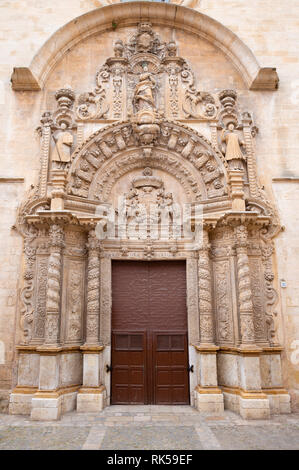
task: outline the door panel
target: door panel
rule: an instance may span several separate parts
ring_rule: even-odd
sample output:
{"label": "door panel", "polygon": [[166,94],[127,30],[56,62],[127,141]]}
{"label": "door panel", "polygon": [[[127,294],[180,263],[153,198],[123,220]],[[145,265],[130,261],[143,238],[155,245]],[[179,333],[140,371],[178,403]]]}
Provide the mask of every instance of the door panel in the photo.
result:
{"label": "door panel", "polygon": [[163,261],[151,262],[129,261],[114,261],[112,271],[112,402],[116,404],[135,403],[178,404],[189,403],[188,364],[187,318],[186,299],[186,274],[185,261]]}
{"label": "door panel", "polygon": [[187,371],[188,361],[187,336],[186,332],[165,333],[153,332],[153,354],[154,376],[154,402],[157,404],[184,404],[189,403],[189,396],[188,373]]}
{"label": "door panel", "polygon": [[146,360],[146,336],[145,332],[114,331],[112,335],[112,400],[112,404],[124,404],[128,403],[137,404],[144,404],[146,401],[146,372],[145,368]]}

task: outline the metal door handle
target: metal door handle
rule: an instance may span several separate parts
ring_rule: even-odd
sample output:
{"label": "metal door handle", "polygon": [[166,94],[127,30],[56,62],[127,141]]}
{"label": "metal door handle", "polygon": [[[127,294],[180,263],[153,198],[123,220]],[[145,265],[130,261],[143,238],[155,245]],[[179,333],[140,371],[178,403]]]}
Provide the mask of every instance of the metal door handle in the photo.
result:
{"label": "metal door handle", "polygon": [[189,365],[187,369],[188,371],[193,373],[194,371],[194,366],[193,365]]}
{"label": "metal door handle", "polygon": [[106,367],[106,372],[108,373],[112,371],[112,366],[111,366],[107,364]]}

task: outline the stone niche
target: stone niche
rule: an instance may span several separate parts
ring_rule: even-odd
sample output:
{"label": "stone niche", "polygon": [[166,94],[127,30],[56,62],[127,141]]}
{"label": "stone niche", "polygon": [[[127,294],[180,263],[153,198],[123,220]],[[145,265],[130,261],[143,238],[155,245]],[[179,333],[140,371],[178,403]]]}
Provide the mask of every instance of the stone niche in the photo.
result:
{"label": "stone niche", "polygon": [[[39,128],[41,165],[38,181],[26,196],[19,210],[17,226],[24,239],[24,269],[19,307],[17,384],[10,396],[9,413],[14,414],[30,414],[32,419],[58,419],[66,410],[99,411],[110,402],[111,324],[111,259],[155,260],[186,259],[189,357],[194,367],[190,374],[190,403],[202,412],[221,413],[225,407],[240,413],[245,419],[266,418],[272,413],[289,413],[289,393],[282,387],[280,354],[283,348],[278,344],[275,311],[276,294],[272,267],[273,239],[280,230],[278,215],[260,186],[256,167],[255,138],[258,130],[251,114],[243,107],[249,103],[254,112],[256,98],[250,95],[245,82],[222,51],[214,44],[185,29],[152,23],[146,18],[134,25],[103,32],[84,39],[69,51],[53,69],[42,92],[49,111],[43,110]],[[123,236],[109,231],[116,218],[122,216]],[[143,224],[143,236],[133,235],[126,228]],[[157,228],[158,236],[153,239],[150,235],[151,224]],[[164,213],[171,230],[166,235]],[[184,217],[177,216],[186,207]]]}

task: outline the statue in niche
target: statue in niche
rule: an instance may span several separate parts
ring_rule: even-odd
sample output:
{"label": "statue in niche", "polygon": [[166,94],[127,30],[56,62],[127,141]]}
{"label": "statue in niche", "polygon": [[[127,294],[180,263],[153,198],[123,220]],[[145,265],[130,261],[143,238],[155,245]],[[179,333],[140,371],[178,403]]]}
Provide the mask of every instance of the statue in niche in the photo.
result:
{"label": "statue in niche", "polygon": [[226,143],[225,158],[229,164],[229,168],[233,170],[243,170],[244,168],[243,163],[247,160],[243,153],[240,146],[244,146],[245,145],[244,141],[240,140],[238,135],[235,131],[236,127],[236,122],[229,122],[226,129],[223,130],[221,136],[221,141]]}
{"label": "statue in niche", "polygon": [[65,129],[67,128],[66,123],[62,123],[61,126],[62,131],[57,134],[52,136],[55,142],[55,147],[53,151],[52,157],[53,167],[56,169],[65,169],[67,165],[71,160],[71,149],[73,142],[73,135]]}
{"label": "statue in niche", "polygon": [[133,101],[134,106],[136,107],[137,111],[146,110],[144,109],[151,110],[155,110],[155,102],[153,92],[156,86],[156,81],[151,73],[149,71],[146,63],[143,67],[143,73],[140,74],[139,81],[136,85],[134,92]]}

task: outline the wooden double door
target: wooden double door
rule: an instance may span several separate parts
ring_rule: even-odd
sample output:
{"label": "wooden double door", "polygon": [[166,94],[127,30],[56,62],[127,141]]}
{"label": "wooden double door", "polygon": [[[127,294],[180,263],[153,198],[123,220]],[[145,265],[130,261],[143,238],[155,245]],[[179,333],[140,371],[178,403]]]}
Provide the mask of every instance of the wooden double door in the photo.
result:
{"label": "wooden double door", "polygon": [[114,261],[112,267],[112,355],[111,404],[189,404],[188,348],[187,327],[186,289],[186,269],[184,261],[158,261],[154,262],[124,261]]}

